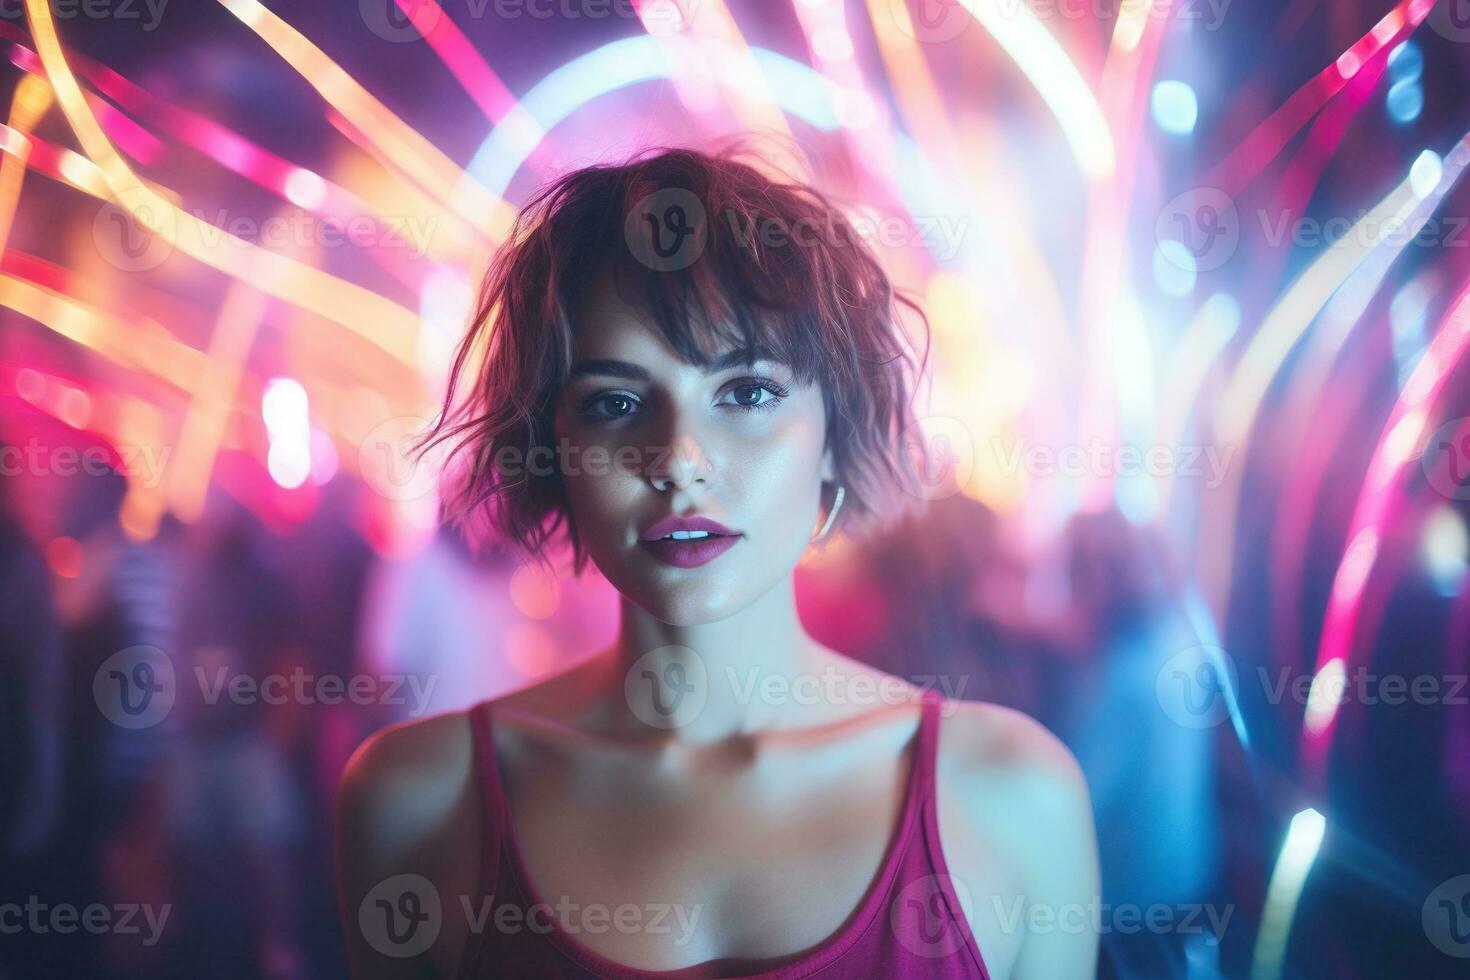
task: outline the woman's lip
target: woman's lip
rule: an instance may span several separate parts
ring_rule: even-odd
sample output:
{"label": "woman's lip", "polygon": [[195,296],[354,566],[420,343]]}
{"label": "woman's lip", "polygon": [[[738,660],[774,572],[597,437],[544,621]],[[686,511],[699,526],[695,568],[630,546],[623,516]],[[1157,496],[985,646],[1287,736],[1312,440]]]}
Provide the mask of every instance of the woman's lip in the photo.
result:
{"label": "woman's lip", "polygon": [[708,537],[678,540],[667,538],[639,541],[639,545],[660,561],[673,567],[690,568],[701,566],[720,556],[739,540],[739,535],[712,535]]}
{"label": "woman's lip", "polygon": [[694,515],[687,517],[679,517],[671,516],[663,518],[644,530],[640,536],[641,540],[654,540],[663,538],[676,531],[704,531],[714,534],[732,536],[739,533],[704,515]]}

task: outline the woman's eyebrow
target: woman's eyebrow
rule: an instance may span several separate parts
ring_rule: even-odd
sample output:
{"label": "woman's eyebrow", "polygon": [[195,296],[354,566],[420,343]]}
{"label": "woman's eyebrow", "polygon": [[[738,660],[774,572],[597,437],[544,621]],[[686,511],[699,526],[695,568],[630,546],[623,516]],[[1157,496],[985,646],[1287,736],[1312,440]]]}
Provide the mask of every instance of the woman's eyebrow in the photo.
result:
{"label": "woman's eyebrow", "polygon": [[611,359],[593,359],[576,362],[570,370],[569,379],[593,375],[617,377],[643,381],[649,380],[649,374],[644,368],[630,362]]}
{"label": "woman's eyebrow", "polygon": [[[631,380],[648,381],[650,376],[646,369],[635,363],[613,359],[589,359],[577,362],[570,370],[569,379],[593,375],[617,377]],[[745,348],[735,348],[714,358],[703,368],[704,373],[713,374],[740,365],[751,365],[760,360],[775,360],[765,351],[758,348],[753,351]]]}

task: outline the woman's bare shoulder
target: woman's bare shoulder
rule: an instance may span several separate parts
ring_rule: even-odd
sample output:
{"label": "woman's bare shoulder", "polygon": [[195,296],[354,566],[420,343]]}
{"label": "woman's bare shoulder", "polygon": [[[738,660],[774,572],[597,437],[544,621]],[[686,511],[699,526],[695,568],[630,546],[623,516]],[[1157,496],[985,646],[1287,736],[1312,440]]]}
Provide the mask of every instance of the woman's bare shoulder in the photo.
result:
{"label": "woman's bare shoulder", "polygon": [[[975,894],[1014,895],[1054,916],[1079,914],[1099,900],[1099,870],[1096,837],[1086,780],[1072,752],[1042,724],[1020,711],[984,702],[950,701],[941,725],[937,766],[940,833],[952,875],[982,888],[972,888]],[[991,933],[992,944],[1013,943],[1009,956],[1020,955],[1017,968],[1026,975],[1089,976],[1095,971],[1097,936],[1084,929],[1025,936],[1025,942]]]}
{"label": "woman's bare shoulder", "polygon": [[442,808],[475,782],[475,748],[470,713],[487,704],[498,713],[509,710],[519,715],[541,715],[562,699],[562,690],[574,680],[579,664],[570,669],[544,678],[465,709],[404,721],[385,727],[366,739],[348,760],[341,778],[341,801],[372,820],[393,819],[395,826],[413,827],[443,817]]}
{"label": "woman's bare shoulder", "polygon": [[1075,756],[1060,739],[1037,720],[1018,710],[987,702],[946,700],[939,741],[937,765],[939,780],[951,799],[981,822],[1004,820],[1007,832],[1044,838],[1048,832],[1091,832],[1091,807],[1085,779]]}
{"label": "woman's bare shoulder", "polygon": [[[446,910],[471,907],[479,898],[483,822],[480,779],[471,713],[486,704],[498,714],[504,710],[529,718],[554,716],[571,680],[559,673],[470,708],[397,723],[372,734],[350,757],[341,776],[337,801],[335,854],[339,907],[353,976],[381,980],[420,975],[422,965],[418,957],[400,959],[381,951],[383,928],[362,926],[359,922],[377,922],[385,899],[391,908],[408,891],[420,892],[417,902],[436,901]],[[468,939],[467,916],[444,914],[441,931],[426,953],[433,976],[451,976]]]}
{"label": "woman's bare shoulder", "polygon": [[371,793],[374,787],[400,788],[430,788],[423,784],[435,781],[458,782],[472,774],[474,750],[470,712],[487,705],[495,711],[537,716],[553,713],[556,706],[567,701],[567,692],[587,670],[589,665],[584,661],[465,709],[400,722],[381,729],[366,740],[349,759],[343,775],[344,793],[350,788]]}
{"label": "woman's bare shoulder", "polygon": [[[458,909],[462,900],[474,900],[478,879],[480,810],[470,721],[466,711],[454,711],[395,724],[372,735],[352,754],[341,777],[336,814],[336,860],[339,906],[353,977],[384,979],[415,975],[422,969],[419,958],[397,959],[382,952],[384,929],[377,926],[377,907],[386,900],[391,907],[406,892],[415,892],[419,903],[432,900],[446,910]],[[451,975],[464,942],[460,916],[444,915],[443,932],[426,953],[435,975]]]}
{"label": "woman's bare shoulder", "polygon": [[342,775],[341,793],[367,803],[380,802],[387,804],[407,792],[426,789],[465,778],[472,769],[473,748],[468,712],[460,710],[400,722],[379,730],[367,738],[349,758]]}
{"label": "woman's bare shoulder", "polygon": [[1067,783],[1081,782],[1081,772],[1073,754],[1058,737],[1037,720],[1021,711],[994,703],[951,699],[945,701],[940,746],[940,764],[960,774],[967,773],[977,778],[1013,778],[1024,776]]}

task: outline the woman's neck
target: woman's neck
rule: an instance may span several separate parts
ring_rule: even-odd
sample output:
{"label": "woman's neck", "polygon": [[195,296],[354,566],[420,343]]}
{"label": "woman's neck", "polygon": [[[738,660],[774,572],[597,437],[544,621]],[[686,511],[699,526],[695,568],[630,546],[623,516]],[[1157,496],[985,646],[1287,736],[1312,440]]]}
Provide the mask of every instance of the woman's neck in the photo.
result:
{"label": "woman's neck", "polygon": [[609,678],[622,689],[626,720],[664,731],[670,739],[697,745],[793,725],[798,717],[812,714],[797,691],[814,687],[822,670],[832,671],[839,657],[810,638],[802,627],[796,608],[794,580],[790,578],[738,613],[718,622],[687,626],[673,625],[660,621],[627,600],[622,600],[620,626],[610,657],[621,669],[621,678]]}

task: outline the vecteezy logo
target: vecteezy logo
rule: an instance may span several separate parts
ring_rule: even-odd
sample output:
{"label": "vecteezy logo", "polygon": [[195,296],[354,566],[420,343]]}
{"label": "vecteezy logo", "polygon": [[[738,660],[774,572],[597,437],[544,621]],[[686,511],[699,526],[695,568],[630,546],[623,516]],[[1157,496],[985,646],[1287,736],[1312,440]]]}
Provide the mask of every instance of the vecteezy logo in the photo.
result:
{"label": "vecteezy logo", "polygon": [[99,208],[94,218],[92,233],[94,242],[106,262],[125,272],[144,272],[157,268],[173,253],[175,224],[172,212],[163,207],[144,190],[140,188],[121,191],[116,202],[105,202]]}
{"label": "vecteezy logo", "polygon": [[976,0],[889,0],[891,16],[898,29],[924,43],[942,43],[956,38],[970,25]]}
{"label": "vecteezy logo", "polygon": [[953,477],[955,456],[948,436],[941,433],[933,439],[933,452],[929,461],[924,467],[920,479],[925,485],[930,487],[943,485]]}
{"label": "vecteezy logo", "polygon": [[911,423],[901,435],[900,444],[914,465],[918,481],[912,492],[922,499],[931,501],[948,498],[962,492],[969,483],[975,466],[974,444],[969,430],[959,419],[949,416],[926,416]]}
{"label": "vecteezy logo", "polygon": [[[912,881],[899,892],[890,906],[890,927],[901,944],[912,953],[928,958],[936,958],[953,954],[967,943],[968,922],[972,919],[973,905],[968,888],[960,879],[949,876],[928,875]],[[961,908],[951,909],[943,886],[947,883],[959,901]]]}
{"label": "vecteezy logo", "polygon": [[1156,697],[1165,714],[1182,727],[1201,729],[1213,727],[1229,717],[1238,678],[1238,672],[1231,657],[1221,648],[1211,645],[1198,645],[1178,652],[1167,660],[1156,675]]}
{"label": "vecteezy logo", "polygon": [[1450,499],[1465,500],[1470,499],[1470,418],[1461,417],[1452,420],[1439,427],[1427,440],[1421,458],[1421,463],[1429,483],[1442,494]]}
{"label": "vecteezy logo", "polygon": [[443,15],[442,7],[432,0],[359,0],[360,15],[370,31],[381,39],[394,43],[415,42],[431,33]]}
{"label": "vecteezy logo", "polygon": [[701,200],[692,192],[678,187],[656,191],[642,198],[629,212],[625,221],[625,239],[634,256],[647,267],[656,271],[677,271],[688,267],[700,258],[705,248],[708,236],[707,214]]}
{"label": "vecteezy logo", "polygon": [[666,36],[681,32],[688,28],[693,19],[697,0],[685,0],[683,7],[678,0],[645,0],[639,10],[639,17],[651,36]]}
{"label": "vecteezy logo", "polygon": [[428,950],[437,939],[442,925],[442,908],[438,891],[430,880],[418,874],[400,874],[382,881],[367,893],[359,906],[359,925],[366,940],[375,950],[390,957],[405,958],[418,955]]}
{"label": "vecteezy logo", "polygon": [[386,499],[396,501],[418,500],[433,491],[446,452],[441,443],[421,455],[414,450],[419,440],[428,430],[429,421],[419,416],[406,415],[391,418],[377,425],[366,434],[359,446],[359,470],[369,487]]}
{"label": "vecteezy logo", "polygon": [[698,717],[707,700],[709,687],[707,670],[700,655],[689,647],[670,645],[649,651],[635,661],[625,675],[625,698],[634,715],[651,727],[665,729],[681,727]]}
{"label": "vecteezy logo", "polygon": [[176,679],[171,659],[159,648],[147,645],[138,645],[123,649],[106,659],[94,674],[92,688],[94,700],[104,717],[120,727],[131,729],[148,728],[162,721],[170,712],[176,697]]}
{"label": "vecteezy logo", "polygon": [[1432,30],[1448,40],[1461,43],[1470,41],[1470,0],[1438,0],[1427,17],[1427,21]]}
{"label": "vecteezy logo", "polygon": [[1470,873],[1444,881],[1430,893],[1421,910],[1421,923],[1427,936],[1436,948],[1450,956],[1458,958],[1470,958]]}
{"label": "vecteezy logo", "polygon": [[[1221,189],[1206,187],[1191,190],[1177,196],[1167,203],[1157,218],[1155,228],[1156,239],[1161,245],[1169,241],[1176,241],[1184,247],[1194,264],[1189,271],[1209,271],[1223,266],[1234,254],[1238,246],[1240,230],[1238,211],[1232,198]],[[1183,265],[1182,260],[1173,258],[1172,249],[1163,249],[1164,256],[1177,265]]]}

